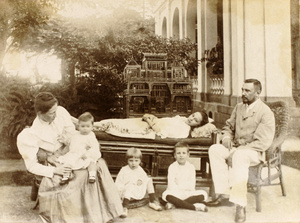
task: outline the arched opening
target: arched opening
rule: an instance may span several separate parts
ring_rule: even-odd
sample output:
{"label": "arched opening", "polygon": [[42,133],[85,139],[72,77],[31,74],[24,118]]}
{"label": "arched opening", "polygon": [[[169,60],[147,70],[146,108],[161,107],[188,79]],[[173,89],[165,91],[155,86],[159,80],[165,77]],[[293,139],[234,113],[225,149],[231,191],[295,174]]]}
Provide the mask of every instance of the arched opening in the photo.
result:
{"label": "arched opening", "polygon": [[179,10],[177,7],[174,11],[173,18],[172,30],[172,34],[174,38],[178,38],[180,37],[179,34]]}
{"label": "arched opening", "polygon": [[166,17],[164,17],[162,25],[162,37],[166,38],[167,36],[167,22]]}
{"label": "arched opening", "polygon": [[187,37],[192,41],[196,43],[197,43],[197,1],[195,0],[189,0],[187,8],[186,19],[187,33]]}

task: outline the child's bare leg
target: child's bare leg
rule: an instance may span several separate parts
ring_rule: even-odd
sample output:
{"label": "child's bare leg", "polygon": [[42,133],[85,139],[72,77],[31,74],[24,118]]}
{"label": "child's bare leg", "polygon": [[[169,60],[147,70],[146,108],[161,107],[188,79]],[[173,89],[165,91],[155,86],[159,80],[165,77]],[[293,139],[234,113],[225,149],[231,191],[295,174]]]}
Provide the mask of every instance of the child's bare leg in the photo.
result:
{"label": "child's bare leg", "polygon": [[89,183],[94,183],[96,180],[97,166],[95,162],[91,162],[89,166],[88,165],[89,179]]}

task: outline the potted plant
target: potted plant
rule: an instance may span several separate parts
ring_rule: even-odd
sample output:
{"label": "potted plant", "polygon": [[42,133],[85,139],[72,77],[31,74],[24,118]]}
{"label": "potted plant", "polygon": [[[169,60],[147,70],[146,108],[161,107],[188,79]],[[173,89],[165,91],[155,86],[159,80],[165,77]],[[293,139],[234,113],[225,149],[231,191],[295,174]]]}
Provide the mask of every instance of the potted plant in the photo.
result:
{"label": "potted plant", "polygon": [[207,68],[211,68],[212,72],[212,74],[218,75],[223,74],[224,65],[223,62],[223,45],[219,39],[216,45],[216,46],[209,50],[205,50],[204,53],[204,57],[199,61],[203,62],[207,62],[206,65]]}

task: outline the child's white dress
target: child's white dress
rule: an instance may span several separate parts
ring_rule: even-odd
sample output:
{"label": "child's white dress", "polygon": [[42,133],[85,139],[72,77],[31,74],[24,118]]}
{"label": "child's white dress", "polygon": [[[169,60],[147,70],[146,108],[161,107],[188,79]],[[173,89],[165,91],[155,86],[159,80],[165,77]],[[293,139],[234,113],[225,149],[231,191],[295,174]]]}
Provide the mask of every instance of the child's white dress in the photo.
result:
{"label": "child's white dress", "polygon": [[186,161],[185,165],[181,165],[176,161],[169,166],[168,171],[168,183],[167,190],[163,192],[162,196],[163,200],[167,201],[166,200],[166,196],[168,195],[172,195],[182,200],[187,199],[187,198],[192,196],[203,195],[205,200],[207,199],[207,195],[206,191],[202,190],[195,190],[196,176],[195,168],[190,162]]}
{"label": "child's white dress", "polygon": [[125,198],[130,200],[131,199],[140,200],[144,198],[146,194],[149,182],[150,180],[152,184],[152,179],[148,177],[146,173],[140,166],[136,169],[132,170],[128,165],[123,167],[122,167],[120,171],[117,176],[115,183],[118,189],[121,199]]}
{"label": "child's white dress", "polygon": [[[69,151],[69,152],[62,156],[58,157],[58,162],[65,164],[69,164],[73,170],[87,168],[91,162],[96,162],[101,156],[99,145],[99,144],[93,131],[86,135],[81,134],[78,132],[72,136],[70,140]],[[83,160],[82,155],[85,154],[87,158]]]}

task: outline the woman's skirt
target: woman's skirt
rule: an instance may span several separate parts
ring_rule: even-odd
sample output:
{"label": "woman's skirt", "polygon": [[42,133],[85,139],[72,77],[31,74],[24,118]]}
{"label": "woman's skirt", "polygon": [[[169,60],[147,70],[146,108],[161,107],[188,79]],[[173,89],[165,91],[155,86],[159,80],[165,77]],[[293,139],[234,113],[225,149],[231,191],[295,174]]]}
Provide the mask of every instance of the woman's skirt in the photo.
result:
{"label": "woman's skirt", "polygon": [[61,186],[59,183],[61,178],[56,175],[55,177],[51,178],[44,177],[41,183],[39,190],[40,215],[44,222],[61,223],[105,223],[112,219],[121,215],[123,211],[121,200],[116,187],[105,162],[102,158],[97,161],[98,171],[97,178],[99,179],[94,183],[88,183],[88,174],[87,170],[78,170],[74,171],[74,178],[71,179],[68,184]]}

